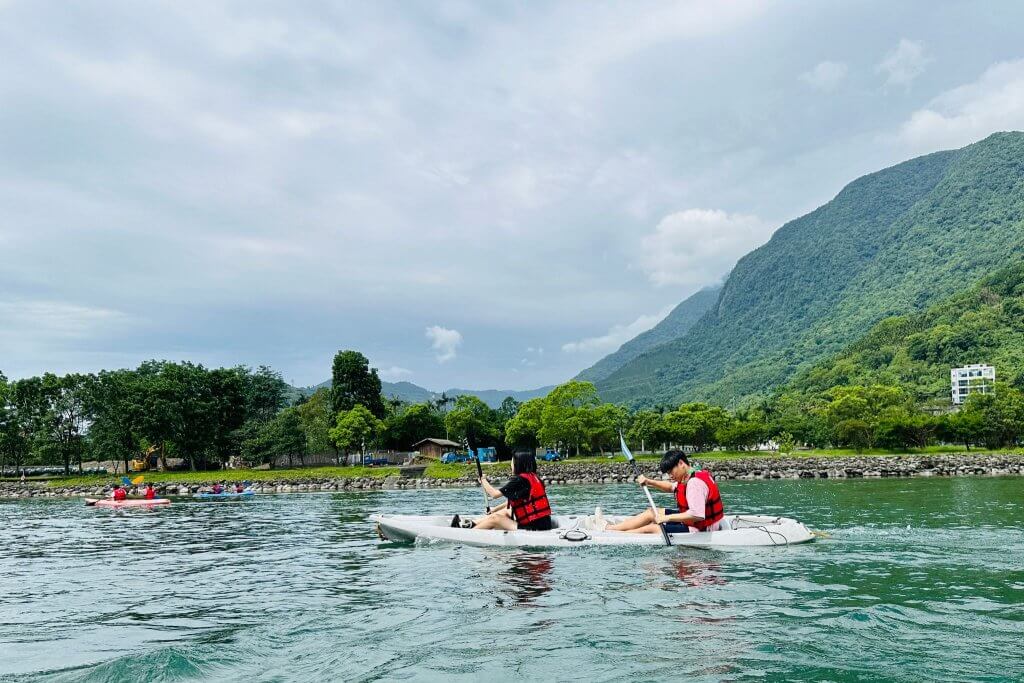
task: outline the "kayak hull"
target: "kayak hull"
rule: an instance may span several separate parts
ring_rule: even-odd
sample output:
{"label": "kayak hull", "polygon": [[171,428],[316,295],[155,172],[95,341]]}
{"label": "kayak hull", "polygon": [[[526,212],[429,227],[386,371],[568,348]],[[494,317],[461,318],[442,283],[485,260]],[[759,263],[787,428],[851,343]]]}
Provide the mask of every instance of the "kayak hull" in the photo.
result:
{"label": "kayak hull", "polygon": [[253,491],[246,491],[242,493],[230,493],[226,492],[218,494],[214,493],[196,493],[193,497],[198,499],[211,500],[234,500],[246,498],[249,498],[255,495]]}
{"label": "kayak hull", "polygon": [[171,503],[170,499],[160,498],[154,499],[129,499],[121,501],[116,501],[112,499],[101,499],[93,501],[93,499],[87,499],[86,502],[97,507],[119,508],[150,507],[162,505],[167,505]]}
{"label": "kayak hull", "polygon": [[[591,516],[554,516],[556,528],[549,531],[525,531],[483,530],[454,528],[450,526],[451,516],[419,516],[378,514],[370,516],[370,520],[376,523],[378,532],[383,539],[396,542],[432,541],[457,543],[474,546],[544,547],[613,546],[631,545],[665,546],[662,534],[636,534],[623,532],[598,530]],[[797,520],[781,517],[750,515],[726,515],[729,530],[670,534],[673,546],[712,548],[782,546],[808,542],[815,538],[813,532]],[[620,522],[624,517],[605,516],[607,523]],[[463,517],[472,518],[478,516],[470,514]]]}

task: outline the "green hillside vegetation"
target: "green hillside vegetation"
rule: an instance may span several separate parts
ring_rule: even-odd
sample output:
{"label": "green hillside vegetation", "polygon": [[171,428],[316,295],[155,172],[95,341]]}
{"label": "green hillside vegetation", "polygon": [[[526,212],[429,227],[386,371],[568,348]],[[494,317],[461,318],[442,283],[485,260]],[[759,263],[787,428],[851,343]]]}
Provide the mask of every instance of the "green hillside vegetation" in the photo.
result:
{"label": "green hillside vegetation", "polygon": [[1024,389],[1024,264],[1016,264],[982,280],[977,286],[942,301],[922,313],[888,318],[875,325],[869,333],[842,352],[797,375],[783,392],[807,396],[822,393],[836,386],[881,384],[901,386],[920,404],[948,405],[950,400],[949,368],[972,363],[986,363],[996,366],[999,381]]}
{"label": "green hillside vegetation", "polygon": [[922,310],[1024,255],[1024,133],[999,133],[964,149],[927,155],[855,180],[828,204],[781,227],[767,244],[741,259],[725,283],[717,305],[683,337],[657,347],[631,361],[597,384],[604,399],[636,405],[672,405],[699,399],[726,406],[749,405],[825,357],[838,352],[880,320]]}
{"label": "green hillside vegetation", "polygon": [[580,373],[576,379],[583,381],[597,382],[604,379],[630,361],[642,354],[660,345],[684,336],[704,314],[714,306],[721,291],[721,285],[702,289],[686,299],[673,309],[668,316],[654,327],[622,345],[619,349],[603,358],[594,365]]}

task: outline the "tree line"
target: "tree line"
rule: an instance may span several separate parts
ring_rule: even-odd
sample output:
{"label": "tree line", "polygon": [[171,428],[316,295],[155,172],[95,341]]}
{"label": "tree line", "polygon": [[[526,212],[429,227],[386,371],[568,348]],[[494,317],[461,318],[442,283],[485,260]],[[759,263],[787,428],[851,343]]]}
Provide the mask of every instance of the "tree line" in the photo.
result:
{"label": "tree line", "polygon": [[569,380],[544,397],[520,403],[509,397],[496,409],[474,396],[445,397],[425,403],[407,403],[382,396],[380,378],[362,353],[342,350],[334,357],[331,386],[288,400],[291,390],[279,374],[266,367],[207,368],[188,362],[147,361],[135,369],[58,376],[51,373],[10,382],[0,373],[0,469],[30,465],[61,465],[67,473],[86,460],[125,462],[153,452],[165,467],[168,457],[180,458],[193,470],[222,468],[234,457],[252,466],[281,461],[300,465],[310,453],[333,453],[338,458],[377,449],[406,451],[423,438],[438,437],[496,447],[502,460],[518,449],[549,446],[570,454],[603,454],[617,450],[620,431],[634,448],[651,451],[673,445],[700,451],[718,448],[744,451],[772,441],[785,453],[798,446],[894,450],[925,447],[940,442],[993,449],[1018,445],[1024,436],[1024,395],[1014,387],[997,383],[994,393],[970,395],[960,410],[936,415],[918,408],[910,391],[892,384],[839,386],[815,393],[779,393],[735,412],[702,402],[639,410],[602,402],[593,383]]}

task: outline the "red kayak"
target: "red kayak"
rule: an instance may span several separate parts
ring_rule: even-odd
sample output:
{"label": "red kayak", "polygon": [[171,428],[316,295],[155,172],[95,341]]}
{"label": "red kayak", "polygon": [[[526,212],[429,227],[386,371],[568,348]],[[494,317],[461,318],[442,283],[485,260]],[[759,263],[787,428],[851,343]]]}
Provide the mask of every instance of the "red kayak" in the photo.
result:
{"label": "red kayak", "polygon": [[161,498],[147,499],[139,499],[135,498],[118,501],[108,498],[100,499],[86,498],[86,505],[100,507],[120,508],[135,507],[149,507],[157,505],[166,505],[171,503],[170,499]]}

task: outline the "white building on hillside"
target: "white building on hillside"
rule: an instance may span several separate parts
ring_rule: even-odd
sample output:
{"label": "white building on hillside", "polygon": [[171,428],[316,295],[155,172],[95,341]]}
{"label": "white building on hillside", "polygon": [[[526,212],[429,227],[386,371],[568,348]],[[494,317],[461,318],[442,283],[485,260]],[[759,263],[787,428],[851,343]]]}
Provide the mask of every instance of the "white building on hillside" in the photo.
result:
{"label": "white building on hillside", "polygon": [[951,369],[951,382],[952,404],[961,405],[970,393],[990,393],[994,392],[995,372],[994,366],[983,364],[971,364],[963,367]]}

